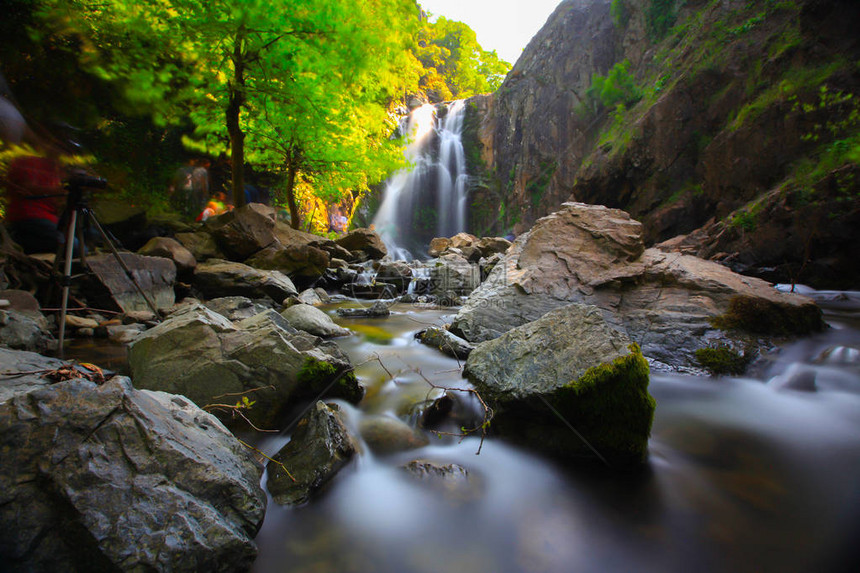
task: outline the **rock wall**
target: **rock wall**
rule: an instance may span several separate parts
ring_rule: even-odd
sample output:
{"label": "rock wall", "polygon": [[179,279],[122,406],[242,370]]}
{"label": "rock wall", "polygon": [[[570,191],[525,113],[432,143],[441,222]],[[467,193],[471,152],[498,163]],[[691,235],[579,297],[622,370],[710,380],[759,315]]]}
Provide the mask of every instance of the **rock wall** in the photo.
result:
{"label": "rock wall", "polygon": [[[859,21],[860,5],[844,0],[800,0],[781,2],[704,1],[677,2],[669,14],[675,24],[661,37],[653,30],[653,0],[565,0],[530,43],[496,94],[471,98],[465,134],[472,180],[470,230],[478,234],[520,233],[569,199],[623,209],[644,224],[643,235],[648,245],[706,228],[687,241],[686,251],[729,263],[733,269],[773,280],[797,280],[821,286],[850,287],[860,281],[860,272],[841,244],[858,242],[860,191],[856,178],[857,156],[844,150],[857,146],[860,110],[860,74],[856,65],[860,44],[846,22]],[[607,106],[586,95],[594,74],[606,76],[614,65],[625,60],[641,99],[625,107]],[[612,5],[624,7],[624,15],[613,18]]]}

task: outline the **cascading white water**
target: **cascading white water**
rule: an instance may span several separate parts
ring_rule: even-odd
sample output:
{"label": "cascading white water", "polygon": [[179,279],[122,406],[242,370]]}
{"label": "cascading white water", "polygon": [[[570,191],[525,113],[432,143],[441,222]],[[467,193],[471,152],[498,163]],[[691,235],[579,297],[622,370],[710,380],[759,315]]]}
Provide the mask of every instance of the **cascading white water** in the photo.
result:
{"label": "cascading white water", "polygon": [[451,236],[466,229],[466,204],[468,179],[462,136],[465,102],[459,99],[441,108],[436,105],[426,104],[414,110],[404,119],[408,142],[404,153],[411,166],[391,176],[386,184],[382,202],[373,222],[393,258],[411,260],[413,252],[425,252],[431,238],[438,236]]}

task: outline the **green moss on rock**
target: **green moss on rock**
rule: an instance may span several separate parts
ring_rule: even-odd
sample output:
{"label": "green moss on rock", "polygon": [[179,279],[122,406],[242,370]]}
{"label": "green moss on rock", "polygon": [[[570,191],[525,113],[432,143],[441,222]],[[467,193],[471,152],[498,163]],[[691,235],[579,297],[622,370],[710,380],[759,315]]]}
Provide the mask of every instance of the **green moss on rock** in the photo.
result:
{"label": "green moss on rock", "polygon": [[637,344],[630,344],[630,354],[618,358],[611,362],[590,368],[579,378],[562,387],[556,394],[554,407],[612,464],[644,461],[647,456],[648,444],[656,403],[655,399],[648,393],[649,375],[649,366]]}
{"label": "green moss on rock", "polygon": [[712,319],[712,325],[723,330],[741,330],[755,334],[779,336],[804,335],[824,330],[825,325],[820,308],[813,304],[794,305],[776,302],[760,298],[738,295],[731,299],[726,313]]}
{"label": "green moss on rock", "polygon": [[341,398],[356,404],[363,398],[364,390],[357,380],[353,371],[339,372],[335,366],[329,363],[311,358],[306,358],[297,376],[299,386],[309,395],[316,395],[321,394],[325,396]]}
{"label": "green moss on rock", "polygon": [[695,351],[695,356],[700,365],[714,375],[739,375],[743,373],[751,361],[752,357],[749,353],[741,353],[727,345],[722,344],[715,347],[701,348]]}

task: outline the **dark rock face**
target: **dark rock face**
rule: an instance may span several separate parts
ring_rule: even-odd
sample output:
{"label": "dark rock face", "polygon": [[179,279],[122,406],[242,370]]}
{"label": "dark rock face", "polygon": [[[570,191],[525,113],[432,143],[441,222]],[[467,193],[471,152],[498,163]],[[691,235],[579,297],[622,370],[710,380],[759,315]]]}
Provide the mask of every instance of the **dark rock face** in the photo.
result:
{"label": "dark rock face", "polygon": [[288,275],[293,281],[309,284],[323,275],[330,264],[330,258],[327,252],[319,248],[306,244],[283,245],[279,243],[275,243],[258,252],[244,262],[248,265],[259,269],[276,270]]}
{"label": "dark rock face", "polygon": [[[469,228],[482,234],[526,231],[533,222],[570,200],[622,209],[642,222],[645,245],[696,232],[699,242],[689,241],[700,256],[729,261],[735,270],[782,282],[800,281],[826,288],[851,288],[860,277],[848,245],[860,239],[855,160],[834,150],[854,137],[860,81],[854,63],[860,55],[860,44],[844,23],[860,19],[860,5],[842,0],[800,0],[777,5],[711,3],[700,0],[673,3],[676,25],[662,40],[649,31],[649,13],[654,4],[647,0],[624,0],[627,18],[613,25],[609,0],[568,0],[561,3],[495,94],[470,99],[464,136],[474,184]],[[613,65],[626,60],[642,99],[618,111],[585,96],[593,74],[606,75]]]}
{"label": "dark rock face", "polygon": [[275,455],[268,465],[269,479],[267,486],[275,501],[282,505],[299,505],[306,502],[350,461],[357,450],[357,445],[343,422],[341,410],[335,405],[327,405],[319,400],[298,423],[289,443]]}
{"label": "dark rock face", "polygon": [[[0,447],[4,455],[0,470],[0,547],[5,571],[248,571],[257,552],[253,539],[263,519],[266,497],[259,485],[260,469],[243,446],[215,419],[180,396],[135,390],[128,379],[117,377],[100,386],[80,378],[53,384],[35,374],[0,381]],[[0,363],[4,372],[57,368],[62,362],[32,354],[0,349]]]}
{"label": "dark rock face", "polygon": [[197,262],[192,253],[176,240],[166,237],[155,237],[138,250],[138,254],[146,256],[151,256],[167,258],[173,261],[176,266],[178,274],[183,275],[192,274],[196,266]]}
{"label": "dark rock face", "polygon": [[225,253],[233,260],[244,260],[276,241],[274,215],[271,209],[261,204],[252,203],[214,218],[207,222],[206,226],[220,248]]}

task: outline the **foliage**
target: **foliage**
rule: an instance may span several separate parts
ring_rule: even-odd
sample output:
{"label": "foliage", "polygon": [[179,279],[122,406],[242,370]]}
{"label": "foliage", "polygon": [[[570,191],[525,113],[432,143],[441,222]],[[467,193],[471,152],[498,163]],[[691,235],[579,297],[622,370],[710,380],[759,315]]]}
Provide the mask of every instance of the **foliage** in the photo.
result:
{"label": "foliage", "polygon": [[664,38],[675,23],[677,16],[675,10],[675,0],[650,0],[648,7],[646,9],[646,22],[649,39],[653,42],[658,42]]}
{"label": "foliage", "polygon": [[725,344],[721,344],[714,347],[700,348],[695,351],[695,356],[699,364],[713,375],[739,375],[743,373],[754,357],[754,353],[750,352],[741,353]]}
{"label": "foliage", "polygon": [[626,4],[626,0],[612,0],[610,7],[610,13],[613,23],[617,29],[621,29],[625,28],[630,18],[629,10]]}
{"label": "foliage", "polygon": [[475,32],[464,23],[440,17],[435,22],[423,21],[412,52],[419,65],[419,86],[426,91],[436,91],[440,100],[463,99],[473,95],[495,91],[500,86],[511,66],[508,62],[500,59],[495,51],[484,51],[478,43]]}
{"label": "foliage", "polygon": [[615,108],[618,104],[628,107],[639,101],[643,94],[636,84],[634,79],[629,72],[630,61],[626,60],[616,63],[605,76],[597,74],[592,75],[591,86],[586,90],[586,94],[590,101],[595,105],[599,104],[607,108]]}

